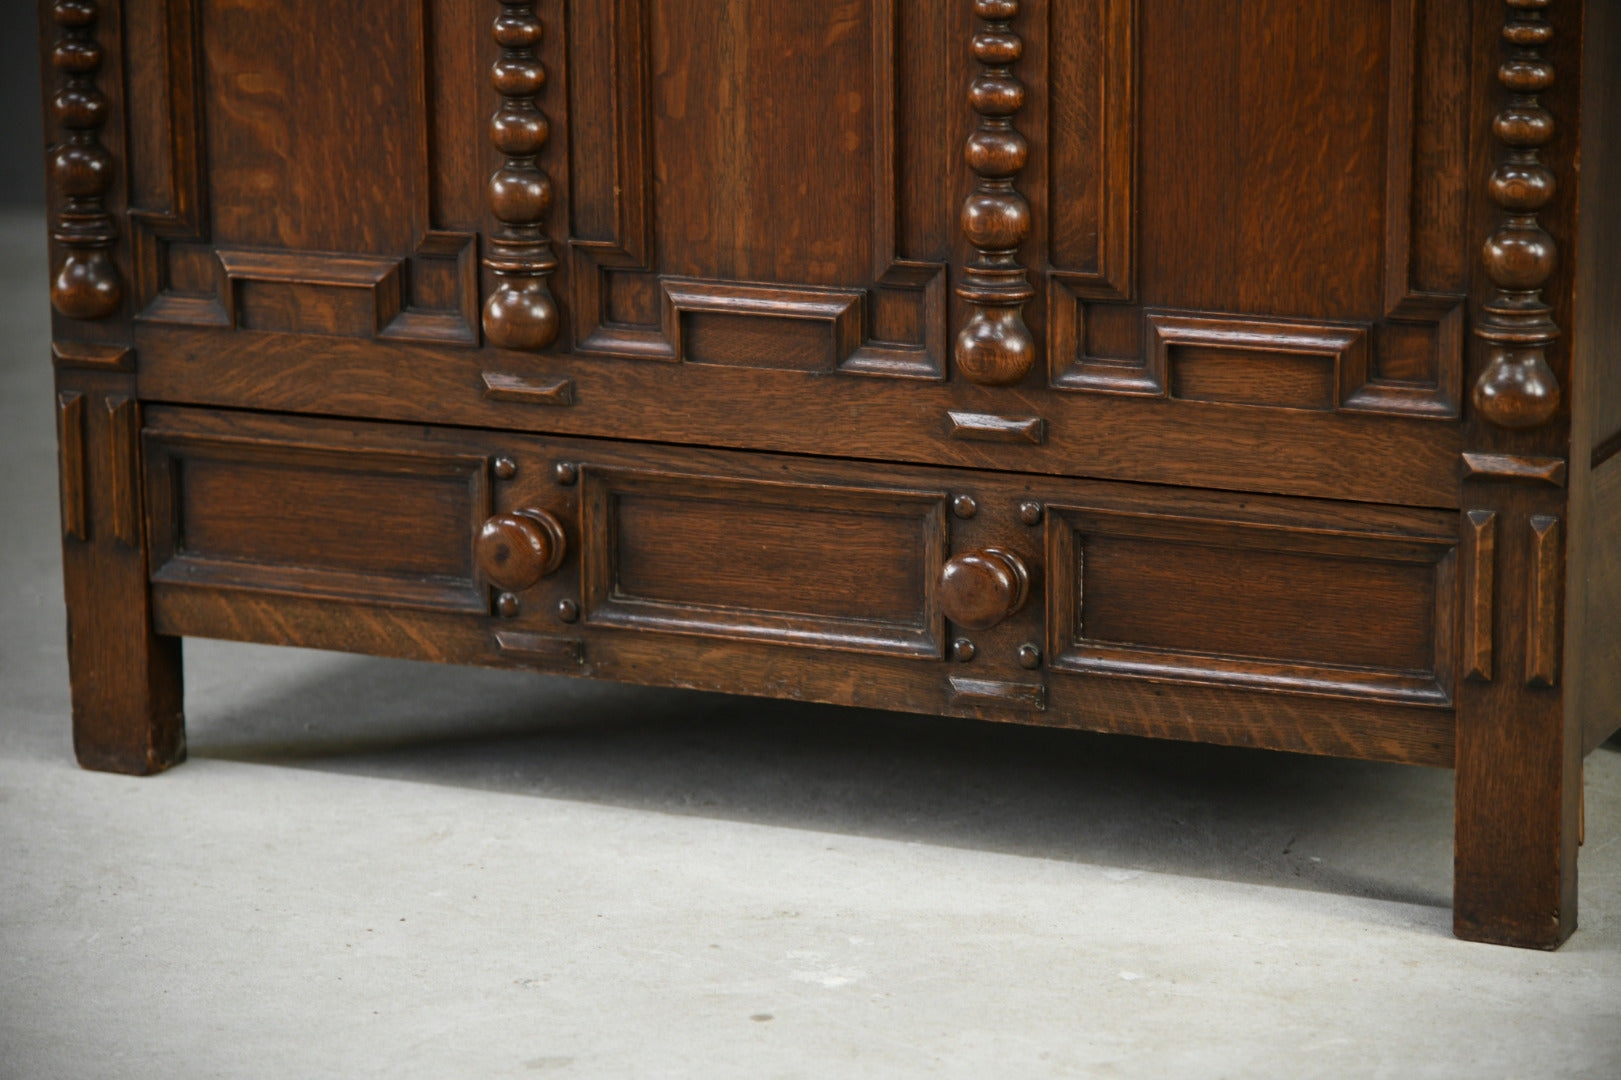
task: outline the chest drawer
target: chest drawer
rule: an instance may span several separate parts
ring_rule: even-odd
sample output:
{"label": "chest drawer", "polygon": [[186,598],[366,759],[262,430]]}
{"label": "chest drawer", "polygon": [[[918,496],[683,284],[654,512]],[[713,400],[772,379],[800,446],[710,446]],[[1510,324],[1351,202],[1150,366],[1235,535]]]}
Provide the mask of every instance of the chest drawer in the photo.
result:
{"label": "chest drawer", "polygon": [[154,619],[162,632],[259,640],[731,691],[1438,763],[1450,755],[1458,596],[1456,516],[1445,512],[1134,485],[524,435],[150,407],[144,429]]}

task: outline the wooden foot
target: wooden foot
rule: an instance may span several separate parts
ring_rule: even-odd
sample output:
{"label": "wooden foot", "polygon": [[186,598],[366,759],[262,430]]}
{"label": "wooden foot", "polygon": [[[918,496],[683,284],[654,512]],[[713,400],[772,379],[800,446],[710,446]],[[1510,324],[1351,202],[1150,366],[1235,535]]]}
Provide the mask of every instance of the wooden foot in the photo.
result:
{"label": "wooden foot", "polygon": [[58,376],[57,403],[63,534],[63,571],[67,607],[74,749],[79,763],[87,769],[139,775],[157,773],[185,759],[180,639],[157,635],[152,631],[139,468],[139,409],[127,377],[63,371]]}
{"label": "wooden foot", "polygon": [[1568,722],[1562,694],[1561,652],[1565,550],[1561,517],[1525,493],[1502,491],[1466,514],[1462,567],[1464,663],[1457,712],[1454,932],[1466,940],[1544,949],[1557,948],[1576,927],[1576,872],[1581,786],[1580,733]]}

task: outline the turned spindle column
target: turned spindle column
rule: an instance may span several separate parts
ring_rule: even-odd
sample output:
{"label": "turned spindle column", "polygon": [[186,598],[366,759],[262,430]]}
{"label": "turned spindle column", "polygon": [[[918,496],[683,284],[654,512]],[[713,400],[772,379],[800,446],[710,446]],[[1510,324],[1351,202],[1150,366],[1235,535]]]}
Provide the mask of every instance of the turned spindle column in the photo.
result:
{"label": "turned spindle column", "polygon": [[484,308],[483,327],[490,344],[511,349],[540,350],[555,342],[559,328],[559,312],[546,280],[559,265],[545,230],[545,218],[553,200],[552,181],[536,162],[550,135],[549,121],[537,106],[537,97],[546,82],[546,71],[535,50],[545,30],[536,14],[534,0],[501,0],[502,10],[494,22],[494,38],[503,50],[492,69],[492,80],[503,101],[491,120],[491,138],[506,160],[490,179],[487,198],[500,227],[489,239],[485,263],[498,281]]}
{"label": "turned spindle column", "polygon": [[61,33],[51,54],[51,65],[63,81],[52,101],[52,114],[63,135],[50,156],[49,170],[61,203],[53,236],[65,252],[51,283],[52,304],[62,315],[76,319],[101,319],[116,313],[122,301],[122,284],[109,252],[118,236],[104,199],[113,182],[114,166],[111,156],[99,139],[107,118],[109,103],[94,81],[103,63],[103,51],[94,36],[99,11],[95,0],[57,0],[50,10]]}
{"label": "turned spindle column", "polygon": [[1028,160],[1028,144],[1012,123],[1025,102],[1025,88],[1010,68],[1023,55],[1023,42],[1011,25],[1021,9],[1018,0],[973,0],[975,14],[984,24],[973,37],[973,55],[983,68],[970,87],[969,100],[979,120],[966,145],[965,158],[977,177],[976,188],[964,203],[960,221],[965,235],[977,251],[977,258],[966,266],[956,293],[969,305],[968,321],[957,338],[954,357],[958,369],[970,380],[986,386],[1017,383],[1028,374],[1035,360],[1035,342],[1023,319],[1023,306],[1035,295],[1024,267],[1018,262],[1018,250],[1031,233],[1030,208],[1013,183]]}
{"label": "turned spindle column", "polygon": [[1509,17],[1502,34],[1512,51],[1498,70],[1498,80],[1513,96],[1494,121],[1495,136],[1508,150],[1490,179],[1491,198],[1506,214],[1484,248],[1484,265],[1495,287],[1476,324],[1475,334],[1488,343],[1488,362],[1473,390],[1473,404],[1487,420],[1502,427],[1527,428],[1546,423],[1558,409],[1562,392],[1545,354],[1560,334],[1541,291],[1556,266],[1557,252],[1553,239],[1540,225],[1536,214],[1552,200],[1556,186],[1553,174],[1540,160],[1539,151],[1553,136],[1554,121],[1537,96],[1553,84],[1554,70],[1541,54],[1553,34],[1544,14],[1551,0],[1508,0]]}

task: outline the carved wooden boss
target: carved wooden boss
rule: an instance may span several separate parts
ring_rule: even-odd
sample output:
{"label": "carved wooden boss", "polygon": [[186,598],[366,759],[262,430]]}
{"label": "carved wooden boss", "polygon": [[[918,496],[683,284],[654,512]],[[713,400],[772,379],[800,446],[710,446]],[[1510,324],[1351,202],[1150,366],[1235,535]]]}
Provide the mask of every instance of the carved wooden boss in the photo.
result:
{"label": "carved wooden boss", "polygon": [[1465,938],[1551,948],[1573,930],[1582,759],[1621,718],[1621,2],[1610,0],[398,0],[43,0],[62,510],[76,750],[87,768],[155,773],[183,757],[179,638],[213,636],[1450,767],[1457,779],[1455,928]]}

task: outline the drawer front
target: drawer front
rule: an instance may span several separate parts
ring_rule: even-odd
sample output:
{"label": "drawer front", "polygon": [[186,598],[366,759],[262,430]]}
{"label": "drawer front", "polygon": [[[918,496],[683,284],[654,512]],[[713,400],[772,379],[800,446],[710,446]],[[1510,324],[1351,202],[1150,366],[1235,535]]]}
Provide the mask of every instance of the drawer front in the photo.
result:
{"label": "drawer front", "polygon": [[1448,512],[930,468],[888,466],[618,442],[163,407],[148,408],[144,445],[155,620],[163,633],[225,637],[586,675],[639,682],[1437,764],[1451,761],[1458,517]]}
{"label": "drawer front", "polygon": [[945,623],[935,591],[947,545],[945,493],[795,484],[587,466],[582,472],[581,513],[583,607],[587,624],[772,641],[936,658],[944,655]]}
{"label": "drawer front", "polygon": [[265,439],[228,431],[186,432],[160,428],[145,433],[153,580],[189,583],[475,612],[487,610],[488,602],[472,560],[469,538],[490,514],[488,460],[479,454],[414,447],[354,448],[312,429],[299,438]]}
{"label": "drawer front", "polygon": [[1455,543],[1450,537],[1419,538],[1360,533],[1350,520],[1331,530],[1293,525],[1288,520],[1235,522],[1067,506],[1048,509],[1049,649],[1054,670],[1216,685],[1321,693],[1422,704],[1451,704],[1454,647]]}

